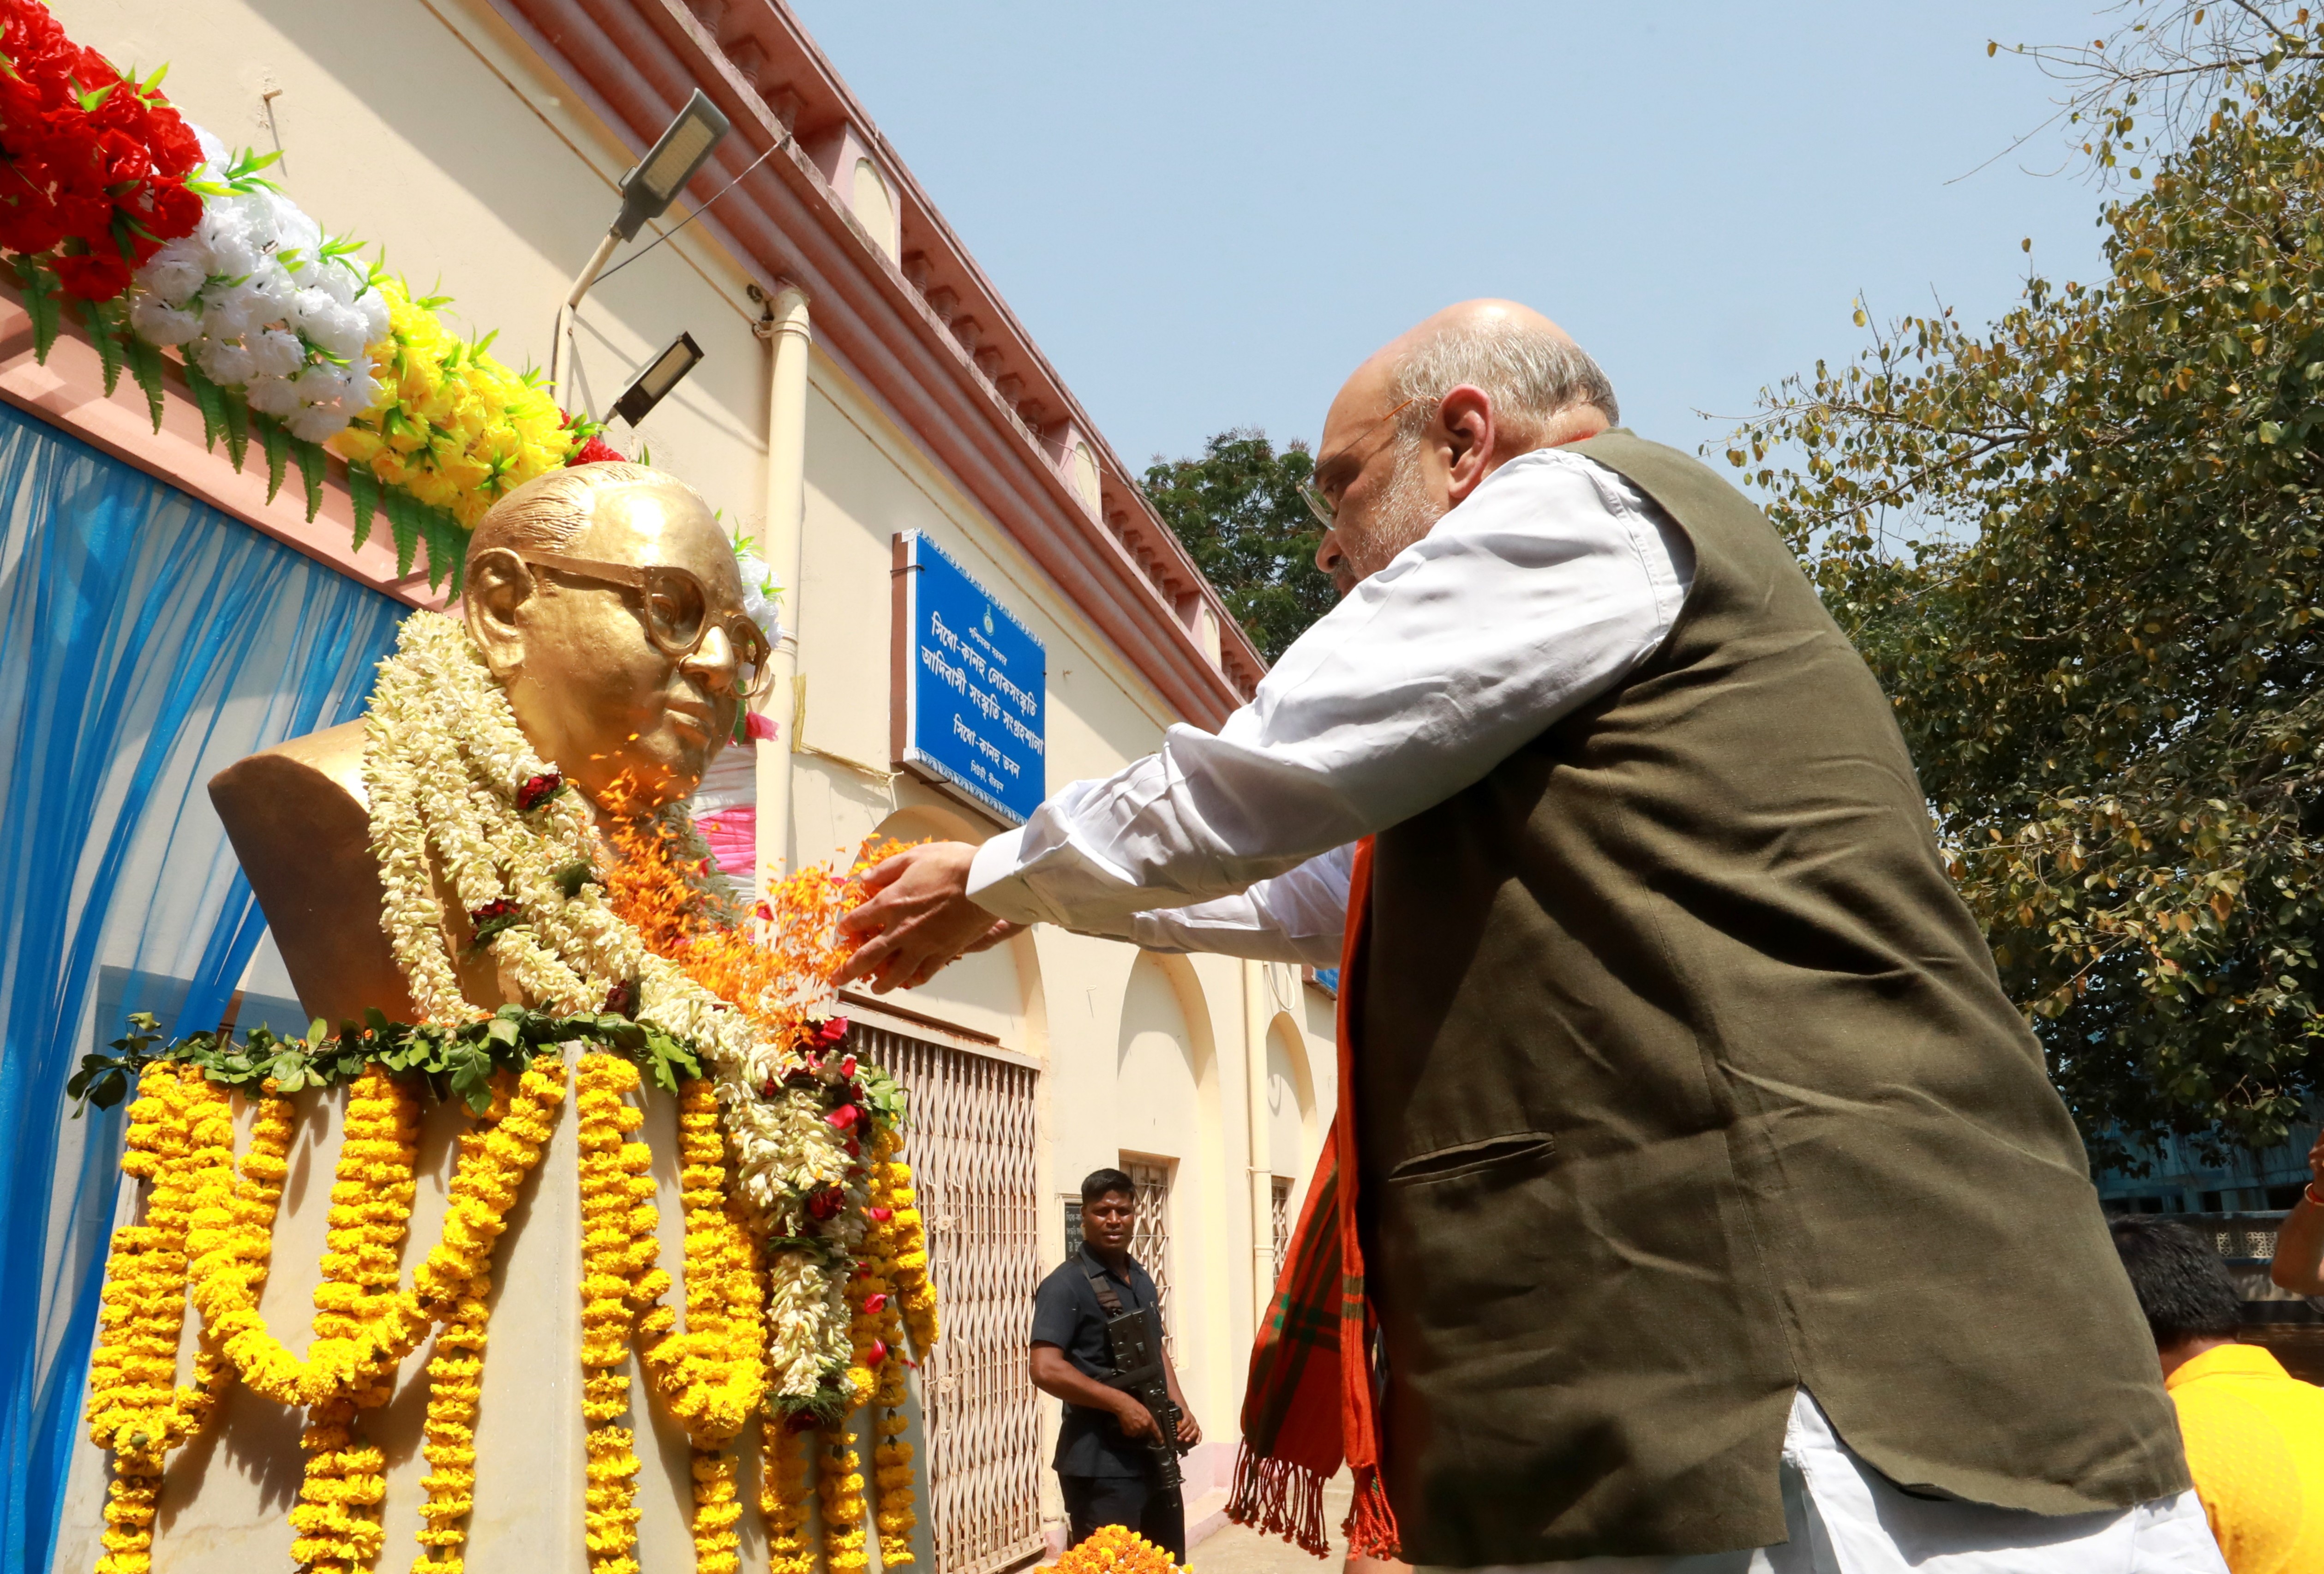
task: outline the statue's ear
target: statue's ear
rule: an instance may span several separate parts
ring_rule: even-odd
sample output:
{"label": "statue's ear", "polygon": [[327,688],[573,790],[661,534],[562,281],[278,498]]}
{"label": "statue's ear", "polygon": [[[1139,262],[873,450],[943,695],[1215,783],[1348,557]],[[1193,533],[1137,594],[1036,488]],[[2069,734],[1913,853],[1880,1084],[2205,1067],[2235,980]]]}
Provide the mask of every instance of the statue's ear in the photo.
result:
{"label": "statue's ear", "polygon": [[530,569],[514,551],[498,547],[475,555],[466,564],[464,610],[466,625],[494,675],[503,677],[521,665],[525,655],[525,637],[517,616],[518,609],[537,593]]}

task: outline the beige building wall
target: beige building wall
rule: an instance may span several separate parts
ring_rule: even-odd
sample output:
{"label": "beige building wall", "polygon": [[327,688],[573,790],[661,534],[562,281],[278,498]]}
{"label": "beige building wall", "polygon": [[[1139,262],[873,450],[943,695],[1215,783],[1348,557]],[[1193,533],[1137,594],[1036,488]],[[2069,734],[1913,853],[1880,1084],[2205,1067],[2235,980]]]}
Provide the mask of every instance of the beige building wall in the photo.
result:
{"label": "beige building wall", "polygon": [[[631,159],[622,142],[484,0],[54,0],[69,33],[126,67],[171,63],[166,91],[189,116],[231,144],[284,151],[279,183],[329,232],[376,244],[416,287],[453,296],[452,315],[512,366],[547,363],[555,306],[618,206],[613,184]],[[1043,929],[962,964],[893,1005],[1039,1060],[1039,1265],[1062,1260],[1065,1201],[1085,1171],[1139,1153],[1170,1161],[1173,1332],[1186,1391],[1213,1441],[1190,1468],[1190,1508],[1227,1476],[1252,1333],[1272,1259],[1267,1181],[1278,1175],[1304,1187],[1335,1100],[1330,999],[1290,968],[1142,955],[1129,946]],[[803,576],[786,603],[801,644],[791,824],[761,829],[761,862],[843,860],[870,835],[983,837],[1001,828],[949,794],[890,769],[890,544],[898,532],[927,531],[1040,636],[1047,648],[1048,785],[1109,772],[1154,747],[1176,716],[1157,687],[1042,569],[1006,522],[983,511],[877,397],[819,352],[810,370]],[[637,432],[616,427],[608,440],[691,481],[741,533],[759,533],[767,519],[769,348],[754,333],[756,274],[700,225],[597,286],[578,318],[576,386],[600,410],[678,332],[692,332],[706,359]],[[894,196],[870,164],[846,171],[852,205],[885,213],[867,269],[893,263]],[[1074,450],[1074,480],[1097,507],[1096,465],[1085,443]],[[1204,645],[1218,660],[1217,619],[1203,604]],[[1042,1465],[1054,1435],[1056,1404],[1043,1400]]]}

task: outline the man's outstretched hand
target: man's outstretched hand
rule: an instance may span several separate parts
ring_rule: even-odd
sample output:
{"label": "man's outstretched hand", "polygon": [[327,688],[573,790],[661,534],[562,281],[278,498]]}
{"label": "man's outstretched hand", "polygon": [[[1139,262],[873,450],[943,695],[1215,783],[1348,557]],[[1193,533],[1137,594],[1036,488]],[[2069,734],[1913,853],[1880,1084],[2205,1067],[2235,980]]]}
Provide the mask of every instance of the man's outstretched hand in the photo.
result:
{"label": "man's outstretched hand", "polygon": [[969,900],[965,892],[976,845],[964,842],[936,842],[909,848],[881,862],[862,876],[871,898],[839,921],[843,933],[860,940],[859,948],[836,977],[840,984],[868,978],[876,993],[923,984],[960,954],[991,946],[1018,931]]}

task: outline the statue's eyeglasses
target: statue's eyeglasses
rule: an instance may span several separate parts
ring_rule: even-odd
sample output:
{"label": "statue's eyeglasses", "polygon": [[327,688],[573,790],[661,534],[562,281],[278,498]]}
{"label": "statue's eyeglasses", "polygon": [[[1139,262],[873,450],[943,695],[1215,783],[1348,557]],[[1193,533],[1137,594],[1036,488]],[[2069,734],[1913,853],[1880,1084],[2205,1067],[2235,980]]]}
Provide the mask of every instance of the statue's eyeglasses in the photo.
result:
{"label": "statue's eyeglasses", "polygon": [[521,551],[518,555],[527,563],[575,576],[637,590],[643,604],[640,620],[652,643],[675,660],[682,661],[697,651],[711,628],[719,627],[726,635],[737,665],[735,686],[737,692],[752,700],[762,697],[771,681],[771,648],[762,630],[738,608],[714,615],[704,582],[689,570],[674,565],[628,565],[539,551]]}

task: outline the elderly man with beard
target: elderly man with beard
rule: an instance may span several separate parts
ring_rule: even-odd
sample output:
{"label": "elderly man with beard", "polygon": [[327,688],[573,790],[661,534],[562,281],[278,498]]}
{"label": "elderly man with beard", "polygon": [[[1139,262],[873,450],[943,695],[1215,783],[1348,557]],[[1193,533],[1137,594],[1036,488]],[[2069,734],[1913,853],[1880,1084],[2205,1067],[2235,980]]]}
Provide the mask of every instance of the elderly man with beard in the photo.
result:
{"label": "elderly man with beard", "polygon": [[[1890,704],[1761,514],[1695,459],[1621,431],[1604,374],[1550,321],[1514,303],[1479,301],[1438,313],[1366,361],[1331,406],[1314,480],[1330,528],[1317,556],[1344,593],[1214,736],[1175,726],[1155,756],[1055,793],[1021,829],[982,845],[931,844],[882,866],[880,893],[855,914],[855,976],[902,986],[1016,925],[1042,921],[1151,946],[1343,965],[1342,1111],[1331,1187],[1343,1222],[1299,1318],[1296,1262],[1255,1367],[1242,1477],[1277,1514],[1338,1456],[1287,1466],[1277,1396],[1305,1428],[1331,1427],[1358,1474],[1358,1547],[1456,1568],[1628,1556],[1637,1569],[1980,1574],[2219,1569],[2131,1292],[2114,1257],[2076,1133],[1943,866]],[[1314,1319],[1338,1318],[1345,1374],[1321,1399],[1270,1366]]]}

